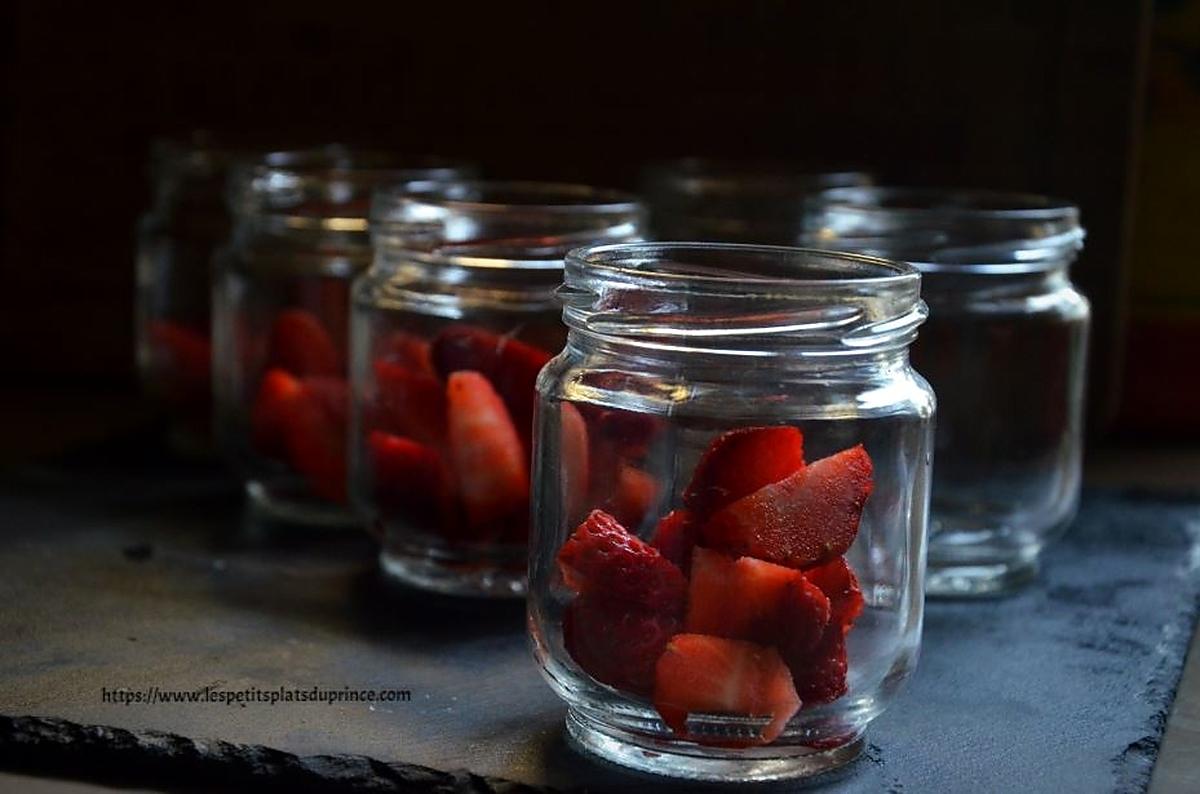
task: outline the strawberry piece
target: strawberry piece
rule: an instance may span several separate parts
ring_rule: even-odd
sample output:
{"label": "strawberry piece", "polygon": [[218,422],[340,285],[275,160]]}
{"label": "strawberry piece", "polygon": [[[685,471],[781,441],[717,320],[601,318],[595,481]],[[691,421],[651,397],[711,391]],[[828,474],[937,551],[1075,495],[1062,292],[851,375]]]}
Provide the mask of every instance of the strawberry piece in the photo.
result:
{"label": "strawberry piece", "polygon": [[560,550],[558,556],[559,569],[567,587],[583,594],[625,603],[638,609],[653,610],[661,614],[678,615],[682,613],[686,581],[681,571],[654,548],[630,533],[610,515],[600,510],[593,510],[577,528]]}
{"label": "strawberry piece", "polygon": [[310,312],[300,309],[285,309],[277,315],[271,330],[268,357],[268,366],[281,368],[297,376],[332,376],[341,373],[341,360],[332,338],[319,319]]}
{"label": "strawberry piece", "polygon": [[280,369],[271,369],[266,372],[260,384],[251,414],[252,441],[256,450],[270,457],[281,458],[286,454],[285,437],[287,416],[293,403],[302,398],[303,388],[299,379]]}
{"label": "strawberry piece", "polygon": [[599,596],[585,595],[573,600],[566,608],[563,619],[564,646],[578,665],[595,680],[634,694],[648,696],[654,691],[656,664],[668,642],[680,629],[679,616],[666,612],[640,609]]}
{"label": "strawberry piece", "polygon": [[847,680],[848,664],[844,633],[837,625],[831,624],[822,637],[816,648],[801,654],[785,653],[797,692],[802,699],[806,708],[836,700],[848,691]]}
{"label": "strawberry piece", "polygon": [[686,509],[680,509],[670,512],[658,522],[650,543],[666,558],[678,566],[686,575],[690,571],[698,527],[692,514]]}
{"label": "strawberry piece", "polygon": [[750,641],[782,648],[805,650],[814,646],[821,638],[830,617],[830,604],[824,594],[797,570],[748,557],[734,559],[702,547],[695,547],[693,554],[685,628],[688,632]]}
{"label": "strawberry piece", "polygon": [[561,433],[560,437],[562,494],[564,508],[569,524],[577,524],[583,519],[586,508],[589,483],[589,457],[588,434],[586,423],[577,409],[569,403],[560,403]]}
{"label": "strawberry piece", "polygon": [[831,622],[843,628],[843,633],[847,632],[864,608],[864,598],[857,578],[844,557],[838,557],[822,565],[804,570],[805,577],[820,589],[830,601]]}
{"label": "strawberry piece", "polygon": [[447,438],[447,405],[445,388],[435,376],[387,360],[377,360],[374,365],[376,390],[375,421],[381,429],[413,439],[423,444],[443,449]]}
{"label": "strawberry piece", "polygon": [[429,341],[414,334],[402,331],[395,331],[388,335],[380,344],[378,358],[383,361],[400,366],[410,371],[434,378],[438,377],[432,361],[431,345]]}
{"label": "strawberry piece", "polygon": [[377,504],[385,515],[400,517],[425,526],[439,521],[449,495],[447,474],[442,460],[436,451],[409,439],[374,430],[369,434],[367,443],[374,474],[374,493]]}
{"label": "strawberry piece", "polygon": [[602,506],[625,526],[639,527],[657,498],[659,488],[657,480],[650,474],[622,461],[617,467],[615,484],[612,492],[602,502]]}
{"label": "strawberry piece", "polygon": [[[705,743],[738,746],[769,743],[779,736],[790,718],[799,710],[801,703],[793,684],[790,672],[775,649],[747,642],[689,633],[675,635],[670,641],[656,664],[654,704],[664,721],[677,735]],[[715,740],[702,736],[689,736],[686,723],[688,714],[707,713],[770,718],[758,736],[747,740]]]}
{"label": "strawberry piece", "polygon": [[796,472],[804,466],[802,433],[796,428],[786,426],[741,428],[724,433],[711,443],[693,472],[691,481],[683,495],[684,503],[699,515],[709,516],[726,506]]}
{"label": "strawberry piece", "polygon": [[660,418],[650,414],[585,404],[580,404],[580,408],[596,436],[604,439],[617,455],[632,459],[641,459],[647,455],[651,446],[663,430],[664,424]]}
{"label": "strawberry piece", "polygon": [[289,461],[294,469],[303,475],[313,493],[322,498],[339,503],[345,503],[347,498],[346,473],[346,418],[348,395],[345,381],[338,378],[306,378],[301,380],[301,392],[298,398],[288,404],[284,413],[285,443]]}
{"label": "strawberry piece", "polygon": [[480,373],[489,379],[503,399],[521,438],[527,453],[531,450],[532,421],[536,399],[535,385],[538,373],[553,356],[543,350],[507,336],[501,336],[477,327],[462,325],[452,325],[442,330],[432,342],[431,351],[434,367],[444,379],[454,372],[467,370]]}
{"label": "strawberry piece", "polygon": [[450,458],[470,527],[475,531],[485,530],[527,511],[529,492],[529,471],[519,438],[503,402],[486,377],[476,372],[451,373],[447,383],[448,419]]}
{"label": "strawberry piece", "polygon": [[181,325],[166,321],[151,321],[147,327],[147,336],[157,366],[161,368],[165,396],[172,402],[183,406],[192,405],[206,405],[210,398],[211,346],[207,335]]}
{"label": "strawberry piece", "polygon": [[701,536],[707,546],[738,556],[749,556],[797,568],[812,566],[832,559],[846,552],[856,537],[864,505],[873,488],[871,459],[859,445],[813,463],[786,477],[732,503],[717,513],[702,527]]}

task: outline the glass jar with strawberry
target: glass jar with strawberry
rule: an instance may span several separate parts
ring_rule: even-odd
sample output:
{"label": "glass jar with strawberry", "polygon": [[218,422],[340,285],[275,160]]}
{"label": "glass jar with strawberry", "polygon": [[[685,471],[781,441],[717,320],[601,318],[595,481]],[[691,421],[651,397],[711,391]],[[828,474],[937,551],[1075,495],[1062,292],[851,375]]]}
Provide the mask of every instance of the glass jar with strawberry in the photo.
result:
{"label": "glass jar with strawberry", "polygon": [[848,762],[861,751],[865,727],[884,709],[915,664],[919,646],[934,396],[909,363],[907,349],[926,313],[917,272],[907,265],[860,256],[780,247],[697,243],[603,245],[574,251],[567,258],[561,298],[569,335],[565,350],[542,372],[534,448],[529,620],[535,654],[550,684],[568,704],[567,729],[577,747],[648,772],[717,781],[761,780],[813,775]]}
{"label": "glass jar with strawberry", "polygon": [[253,508],[264,517],[304,524],[346,524],[354,520],[346,505],[346,438],[349,403],[347,386],[349,290],[351,280],[371,263],[367,216],[371,191],[380,183],[408,180],[454,179],[470,171],[461,166],[431,161],[415,162],[380,153],[357,152],[335,146],[313,151],[277,153],[236,166],[230,178],[229,196],[235,221],[231,239],[218,258],[213,291],[214,381],[218,438],[223,450],[245,483]]}
{"label": "glass jar with strawberry", "polygon": [[536,379],[540,370],[562,346],[565,335],[554,293],[562,281],[563,258],[569,249],[588,242],[638,239],[642,211],[632,195],[584,186],[525,182],[463,182],[401,185],[378,193],[372,213],[372,233],[376,248],[374,264],[355,284],[353,302],[352,498],[360,513],[380,533],[382,569],[411,585],[445,593],[485,596],[514,596],[524,593],[529,519],[529,466]]}
{"label": "glass jar with strawberry", "polygon": [[1042,549],[1064,531],[1076,512],[1081,484],[1086,346],[1090,311],[1088,301],[1070,282],[1069,269],[1084,241],[1078,209],[1068,202],[1040,196],[981,191],[878,187],[829,190],[812,199],[809,221],[812,244],[906,260],[920,271],[931,315],[912,351],[913,359],[934,386],[940,401],[930,525],[928,593],[940,597],[990,596],[1012,591],[1034,578]]}

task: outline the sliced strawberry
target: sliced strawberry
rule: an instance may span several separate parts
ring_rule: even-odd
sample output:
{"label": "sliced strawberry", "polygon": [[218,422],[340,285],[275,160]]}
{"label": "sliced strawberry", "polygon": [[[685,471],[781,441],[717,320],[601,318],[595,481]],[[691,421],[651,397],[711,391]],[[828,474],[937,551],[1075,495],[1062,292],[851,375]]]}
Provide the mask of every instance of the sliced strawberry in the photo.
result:
{"label": "sliced strawberry", "polygon": [[435,376],[389,361],[377,360],[374,365],[375,382],[377,395],[373,413],[375,423],[382,429],[440,449],[445,447],[447,436],[447,405],[445,388]]}
{"label": "sliced strawberry", "polygon": [[573,600],[566,608],[563,619],[563,637],[565,647],[577,664],[596,680],[634,694],[649,696],[654,689],[656,663],[667,643],[680,629],[679,616],[666,612],[640,609],[599,596],[583,595]]}
{"label": "sliced strawberry", "polygon": [[605,510],[610,512],[621,524],[632,527],[639,527],[650,510],[658,496],[659,486],[657,480],[650,474],[626,463],[620,463],[616,471],[616,479],[613,490],[601,503]]}
{"label": "sliced strawberry", "polygon": [[579,412],[574,405],[567,403],[560,403],[560,411],[561,433],[560,437],[562,492],[563,503],[568,521],[572,524],[578,524],[583,519],[587,506],[589,475],[589,451],[587,426]]}
{"label": "sliced strawberry", "polygon": [[864,608],[864,598],[857,578],[844,557],[838,557],[822,565],[804,570],[805,577],[820,589],[830,601],[831,622],[843,627],[843,632],[848,631]]}
{"label": "sliced strawberry", "polygon": [[610,515],[595,509],[576,530],[559,551],[558,564],[565,584],[575,591],[614,601],[620,601],[637,608],[672,615],[682,615],[686,581],[680,570],[652,547],[630,533]]}
{"label": "sliced strawberry", "polygon": [[698,527],[691,513],[685,507],[666,514],[658,523],[650,542],[666,558],[678,566],[686,575],[690,571]]}
{"label": "sliced strawberry", "polygon": [[793,426],[741,428],[724,433],[711,443],[693,472],[691,481],[683,495],[684,503],[699,515],[709,516],[726,506],[767,486],[793,474],[804,466],[802,433]]}
{"label": "sliced strawberry", "polygon": [[798,693],[807,708],[836,700],[847,692],[847,672],[848,666],[844,632],[832,623],[823,636],[817,647],[803,654],[785,654]]}
{"label": "sliced strawberry", "polygon": [[280,369],[271,369],[266,372],[261,382],[251,413],[252,442],[256,450],[270,457],[282,458],[286,453],[285,436],[287,417],[293,403],[302,398],[303,388],[299,379]]}
{"label": "sliced strawberry", "polygon": [[387,335],[379,345],[378,359],[393,364],[397,364],[412,372],[437,378],[437,374],[432,363],[431,342],[414,334],[402,331],[396,331]]}
{"label": "sliced strawberry", "polygon": [[433,340],[431,348],[433,364],[443,378],[448,378],[451,373],[466,370],[479,372],[490,380],[503,399],[526,450],[530,452],[533,415],[536,398],[535,384],[539,372],[552,357],[548,352],[507,336],[502,336],[478,327],[463,325],[453,325],[442,330]]}
{"label": "sliced strawberry", "polygon": [[277,315],[271,330],[268,357],[268,366],[281,368],[297,376],[334,376],[341,372],[341,358],[330,334],[315,315],[302,309],[285,309]]}
{"label": "sliced strawberry", "polygon": [[830,560],[846,552],[856,536],[864,505],[873,488],[871,459],[860,445],[810,464],[782,480],[764,487],[724,508],[702,527],[701,536],[706,545],[733,555],[754,557],[792,567],[803,568]]}
{"label": "sliced strawberry", "polygon": [[301,396],[289,404],[284,414],[285,442],[289,461],[294,469],[303,475],[313,493],[322,498],[339,503],[346,503],[346,430],[345,420],[348,396],[345,381],[334,378],[307,378],[301,380]]}
{"label": "sliced strawberry", "polygon": [[509,521],[527,510],[529,493],[529,472],[521,443],[503,402],[486,377],[476,372],[451,373],[447,386],[450,458],[470,527],[478,531]]}
{"label": "sliced strawberry", "polygon": [[[801,702],[793,685],[790,672],[775,649],[747,642],[687,633],[675,635],[667,645],[656,666],[654,704],[665,722],[677,735],[706,743],[739,746],[769,743],[779,736],[790,718],[799,710]],[[758,737],[743,741],[714,741],[703,736],[689,736],[686,723],[688,715],[702,713],[771,718]]]}
{"label": "sliced strawberry", "polygon": [[735,559],[701,547],[695,547],[693,555],[685,628],[689,632],[751,641],[772,646],[805,649],[813,647],[821,637],[829,618],[830,608],[828,599],[797,570],[748,557]]}
{"label": "sliced strawberry", "polygon": [[659,417],[650,414],[585,404],[580,403],[580,408],[595,436],[603,439],[617,454],[630,459],[640,459],[646,456],[654,442],[666,426]]}
{"label": "sliced strawberry", "polygon": [[388,516],[403,518],[425,529],[432,525],[438,526],[449,495],[447,477],[443,462],[436,451],[409,439],[374,430],[368,437],[368,447],[374,475],[374,494],[381,511]]}
{"label": "sliced strawberry", "polygon": [[178,324],[166,321],[151,321],[147,327],[147,336],[156,365],[161,369],[162,382],[166,398],[179,405],[192,405],[207,404],[210,398],[211,346],[206,334]]}

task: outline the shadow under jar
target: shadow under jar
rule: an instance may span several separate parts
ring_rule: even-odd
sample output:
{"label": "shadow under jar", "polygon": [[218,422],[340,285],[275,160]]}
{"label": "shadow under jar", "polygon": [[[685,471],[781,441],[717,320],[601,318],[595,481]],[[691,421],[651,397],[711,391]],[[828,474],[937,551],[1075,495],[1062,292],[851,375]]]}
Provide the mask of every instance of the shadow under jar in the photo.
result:
{"label": "shadow under jar", "polygon": [[349,292],[352,279],[371,264],[367,217],[371,190],[383,183],[412,179],[454,179],[468,172],[465,167],[432,161],[415,163],[387,155],[331,147],[309,152],[278,153],[236,167],[230,179],[230,202],[236,220],[230,241],[218,256],[213,296],[214,374],[218,439],[224,453],[245,483],[253,510],[262,517],[296,524],[341,525],[353,523],[347,504],[346,439],[349,405],[347,376]]}
{"label": "shadow under jar", "polygon": [[810,171],[788,162],[715,160],[702,158],[683,158],[655,164],[646,168],[642,176],[642,191],[649,205],[651,237],[656,240],[733,242],[778,245],[797,245],[802,234],[805,200],[815,193],[830,188],[871,184],[870,175],[856,171]]}
{"label": "shadow under jar", "polygon": [[533,470],[534,508],[528,620],[536,658],[550,685],[568,703],[567,730],[575,746],[625,766],[666,775],[727,782],[812,776],[849,762],[861,752],[865,728],[886,706],[916,665],[922,619],[925,540],[934,398],[927,384],[909,365],[907,349],[925,315],[918,273],[909,266],[856,255],[767,246],[659,243],[591,247],[570,253],[561,295],[568,345],[540,375]]}
{"label": "shadow under jar", "polygon": [[563,258],[570,249],[588,242],[638,240],[642,211],[632,195],[582,186],[519,182],[468,182],[451,184],[401,185],[378,193],[372,211],[372,231],[376,252],[373,266],[353,286],[352,500],[362,517],[381,534],[381,568],[409,585],[449,594],[492,597],[519,596],[525,592],[529,514],[529,463],[537,374],[563,344],[565,332],[553,291],[562,283]]}
{"label": "shadow under jar", "polygon": [[831,189],[812,201],[809,243],[909,261],[922,272],[930,316],[911,352],[915,363],[929,379],[939,399],[930,535],[928,593],[940,596],[984,596],[1008,592],[1035,576],[1041,549],[1065,528],[1076,511],[1080,487],[1088,302],[1070,283],[1067,270],[1082,245],[1084,234],[1075,205],[1043,197],[989,192],[891,188]]}
{"label": "shadow under jar", "polygon": [[189,143],[157,142],[152,152],[153,205],[138,224],[136,272],[136,320],[138,368],[145,391],[160,407],[168,423],[169,441],[178,452],[193,455],[211,453],[212,400],[210,335],[213,252],[229,238],[230,218],[225,201],[225,181],[234,153],[197,140]]}

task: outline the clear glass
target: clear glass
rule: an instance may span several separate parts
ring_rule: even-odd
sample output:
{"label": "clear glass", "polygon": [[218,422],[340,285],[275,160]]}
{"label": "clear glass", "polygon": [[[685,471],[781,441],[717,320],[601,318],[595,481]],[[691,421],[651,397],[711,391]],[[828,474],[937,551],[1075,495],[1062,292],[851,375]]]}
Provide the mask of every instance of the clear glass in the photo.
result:
{"label": "clear glass", "polygon": [[349,290],[352,279],[369,265],[371,257],[367,215],[371,191],[381,183],[407,179],[448,180],[469,174],[468,167],[437,161],[406,161],[384,153],[356,152],[334,146],[319,150],[276,153],[235,167],[230,177],[229,200],[236,221],[230,241],[218,255],[213,289],[214,379],[217,437],[223,452],[244,482],[253,508],[262,517],[296,524],[342,525],[354,522],[347,505],[345,444],[349,406],[347,381]]}
{"label": "clear glass", "polygon": [[442,593],[490,597],[519,596],[525,592],[529,506],[529,468],[536,375],[566,338],[554,292],[561,282],[566,251],[586,242],[639,239],[642,211],[636,200],[627,194],[574,185],[510,182],[400,185],[378,193],[371,213],[376,252],[373,266],[353,286],[351,493],[357,512],[380,533],[382,569],[407,584]]}
{"label": "clear glass", "polygon": [[802,236],[805,201],[812,194],[830,188],[871,184],[871,177],[866,173],[850,170],[819,171],[807,170],[794,163],[765,161],[732,161],[697,158],[684,158],[650,166],[643,172],[642,191],[650,208],[650,228],[653,239],[671,241],[704,241],[796,245]]}
{"label": "clear glass", "polygon": [[905,265],[872,258],[792,248],[705,243],[661,243],[588,247],[569,254],[561,295],[568,345],[541,373],[534,450],[529,625],[536,658],[551,686],[569,705],[568,732],[576,746],[621,764],[664,775],[728,782],[811,776],[846,763],[860,753],[866,726],[881,713],[914,668],[919,650],[934,395],[910,365],[906,350],[925,314],[918,273]]}
{"label": "clear glass", "polygon": [[152,149],[151,168],[154,190],[153,206],[141,219],[138,226],[136,270],[136,334],[138,367],[144,389],[157,404],[167,423],[171,445],[179,452],[193,456],[211,453],[211,346],[210,342],[211,262],[215,250],[228,238],[231,220],[223,199],[225,180],[234,152],[216,147],[200,136],[186,143],[158,141]]}
{"label": "clear glass", "polygon": [[1041,549],[1065,528],[1075,513],[1080,491],[1088,302],[1071,284],[1067,270],[1084,240],[1076,206],[1044,197],[985,192],[887,188],[833,189],[813,200],[809,223],[812,244],[906,260],[921,270],[930,316],[912,350],[913,360],[931,382],[940,400],[930,531],[928,593],[940,596],[982,596],[1008,592],[1033,579]]}

